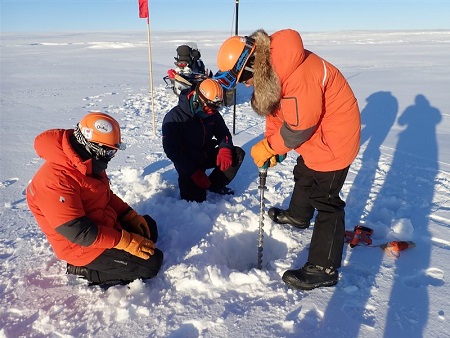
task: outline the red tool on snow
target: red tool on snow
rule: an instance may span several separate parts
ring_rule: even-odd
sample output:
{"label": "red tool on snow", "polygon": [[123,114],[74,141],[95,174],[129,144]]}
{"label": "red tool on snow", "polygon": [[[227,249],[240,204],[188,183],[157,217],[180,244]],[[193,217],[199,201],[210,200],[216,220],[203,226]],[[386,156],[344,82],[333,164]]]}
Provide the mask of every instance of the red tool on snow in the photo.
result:
{"label": "red tool on snow", "polygon": [[353,231],[345,231],[345,238],[349,245],[353,248],[359,244],[360,242],[370,247],[379,247],[383,250],[395,257],[400,257],[400,251],[415,247],[415,243],[411,241],[392,241],[387,243],[376,245],[372,245],[372,240],[370,237],[373,233],[373,229],[360,225],[356,225]]}
{"label": "red tool on snow", "polygon": [[373,240],[369,237],[373,234],[373,229],[363,226],[359,225],[355,225],[354,231],[345,231],[345,237],[351,248],[353,248],[358,245],[359,241],[367,245],[371,245]]}
{"label": "red tool on snow", "polygon": [[415,247],[416,246],[414,242],[410,241],[393,241],[388,243],[387,243],[379,245],[379,246],[382,250],[386,251],[390,254],[395,257],[399,257],[400,255],[400,251],[406,250],[406,249]]}

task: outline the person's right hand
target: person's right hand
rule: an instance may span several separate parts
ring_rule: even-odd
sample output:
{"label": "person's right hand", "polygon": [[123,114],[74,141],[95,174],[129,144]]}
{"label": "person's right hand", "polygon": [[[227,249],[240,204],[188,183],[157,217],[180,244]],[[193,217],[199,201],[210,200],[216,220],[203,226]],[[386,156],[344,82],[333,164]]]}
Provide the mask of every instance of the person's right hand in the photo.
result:
{"label": "person's right hand", "polygon": [[[252,156],[255,163],[258,168],[263,167],[267,160],[271,159],[273,156],[277,155],[274,151],[270,146],[267,139],[263,139],[254,145],[251,149],[251,156]],[[271,161],[270,164],[276,165],[276,159],[273,160],[275,161]]]}
{"label": "person's right hand", "polygon": [[155,247],[154,243],[150,240],[145,238],[140,235],[122,230],[122,236],[119,242],[114,248],[128,252],[133,255],[139,257],[143,259],[149,259],[152,254],[153,256]]}
{"label": "person's right hand", "polygon": [[231,149],[223,147],[219,149],[218,154],[216,160],[216,164],[220,169],[222,171],[226,171],[232,164],[232,153]]}
{"label": "person's right hand", "polygon": [[211,183],[208,177],[204,171],[200,169],[199,169],[191,175],[191,177],[194,182],[199,188],[203,189],[207,189],[211,184]]}
{"label": "person's right hand", "polygon": [[150,233],[149,227],[147,223],[147,222],[143,216],[138,214],[135,210],[132,209],[119,219],[122,224],[123,224],[123,228],[134,233],[141,235],[147,238],[151,238]]}

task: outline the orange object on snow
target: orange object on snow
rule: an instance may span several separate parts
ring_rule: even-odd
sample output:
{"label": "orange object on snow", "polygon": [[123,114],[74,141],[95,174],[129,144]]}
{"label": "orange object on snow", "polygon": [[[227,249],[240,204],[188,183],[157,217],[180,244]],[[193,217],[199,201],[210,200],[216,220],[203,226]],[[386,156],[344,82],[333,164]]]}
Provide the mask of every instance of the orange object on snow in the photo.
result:
{"label": "orange object on snow", "polygon": [[411,241],[393,241],[388,243],[379,245],[379,247],[385,251],[386,251],[395,257],[399,257],[400,255],[400,251],[406,250],[406,249],[415,247],[415,243]]}

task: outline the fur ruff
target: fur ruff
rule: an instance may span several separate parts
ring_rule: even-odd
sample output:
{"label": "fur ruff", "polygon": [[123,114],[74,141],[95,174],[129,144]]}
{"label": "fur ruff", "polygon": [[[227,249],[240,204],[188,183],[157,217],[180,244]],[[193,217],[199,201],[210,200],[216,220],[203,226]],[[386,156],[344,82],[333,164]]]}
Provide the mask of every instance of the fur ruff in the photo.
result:
{"label": "fur ruff", "polygon": [[259,116],[267,116],[274,112],[274,110],[278,108],[281,98],[281,85],[278,77],[274,70],[271,62],[270,47],[271,38],[262,28],[252,33],[251,37],[255,39],[256,44],[255,55],[253,80],[254,82],[254,91],[252,95],[251,103],[253,109]]}

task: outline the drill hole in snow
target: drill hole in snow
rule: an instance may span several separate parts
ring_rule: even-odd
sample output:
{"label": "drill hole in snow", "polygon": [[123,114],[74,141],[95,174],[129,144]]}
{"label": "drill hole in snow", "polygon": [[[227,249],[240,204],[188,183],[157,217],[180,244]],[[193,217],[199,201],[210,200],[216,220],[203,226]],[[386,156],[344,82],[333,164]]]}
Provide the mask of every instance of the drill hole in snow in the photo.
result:
{"label": "drill hole in snow", "polygon": [[[258,232],[246,232],[232,237],[224,238],[219,245],[209,249],[218,251],[214,253],[210,253],[212,257],[216,257],[217,261],[216,263],[227,266],[228,268],[237,270],[241,272],[248,271],[256,266],[258,261]],[[263,267],[267,266],[269,262],[286,257],[287,253],[287,245],[284,243],[265,235],[263,238],[262,265]]]}

